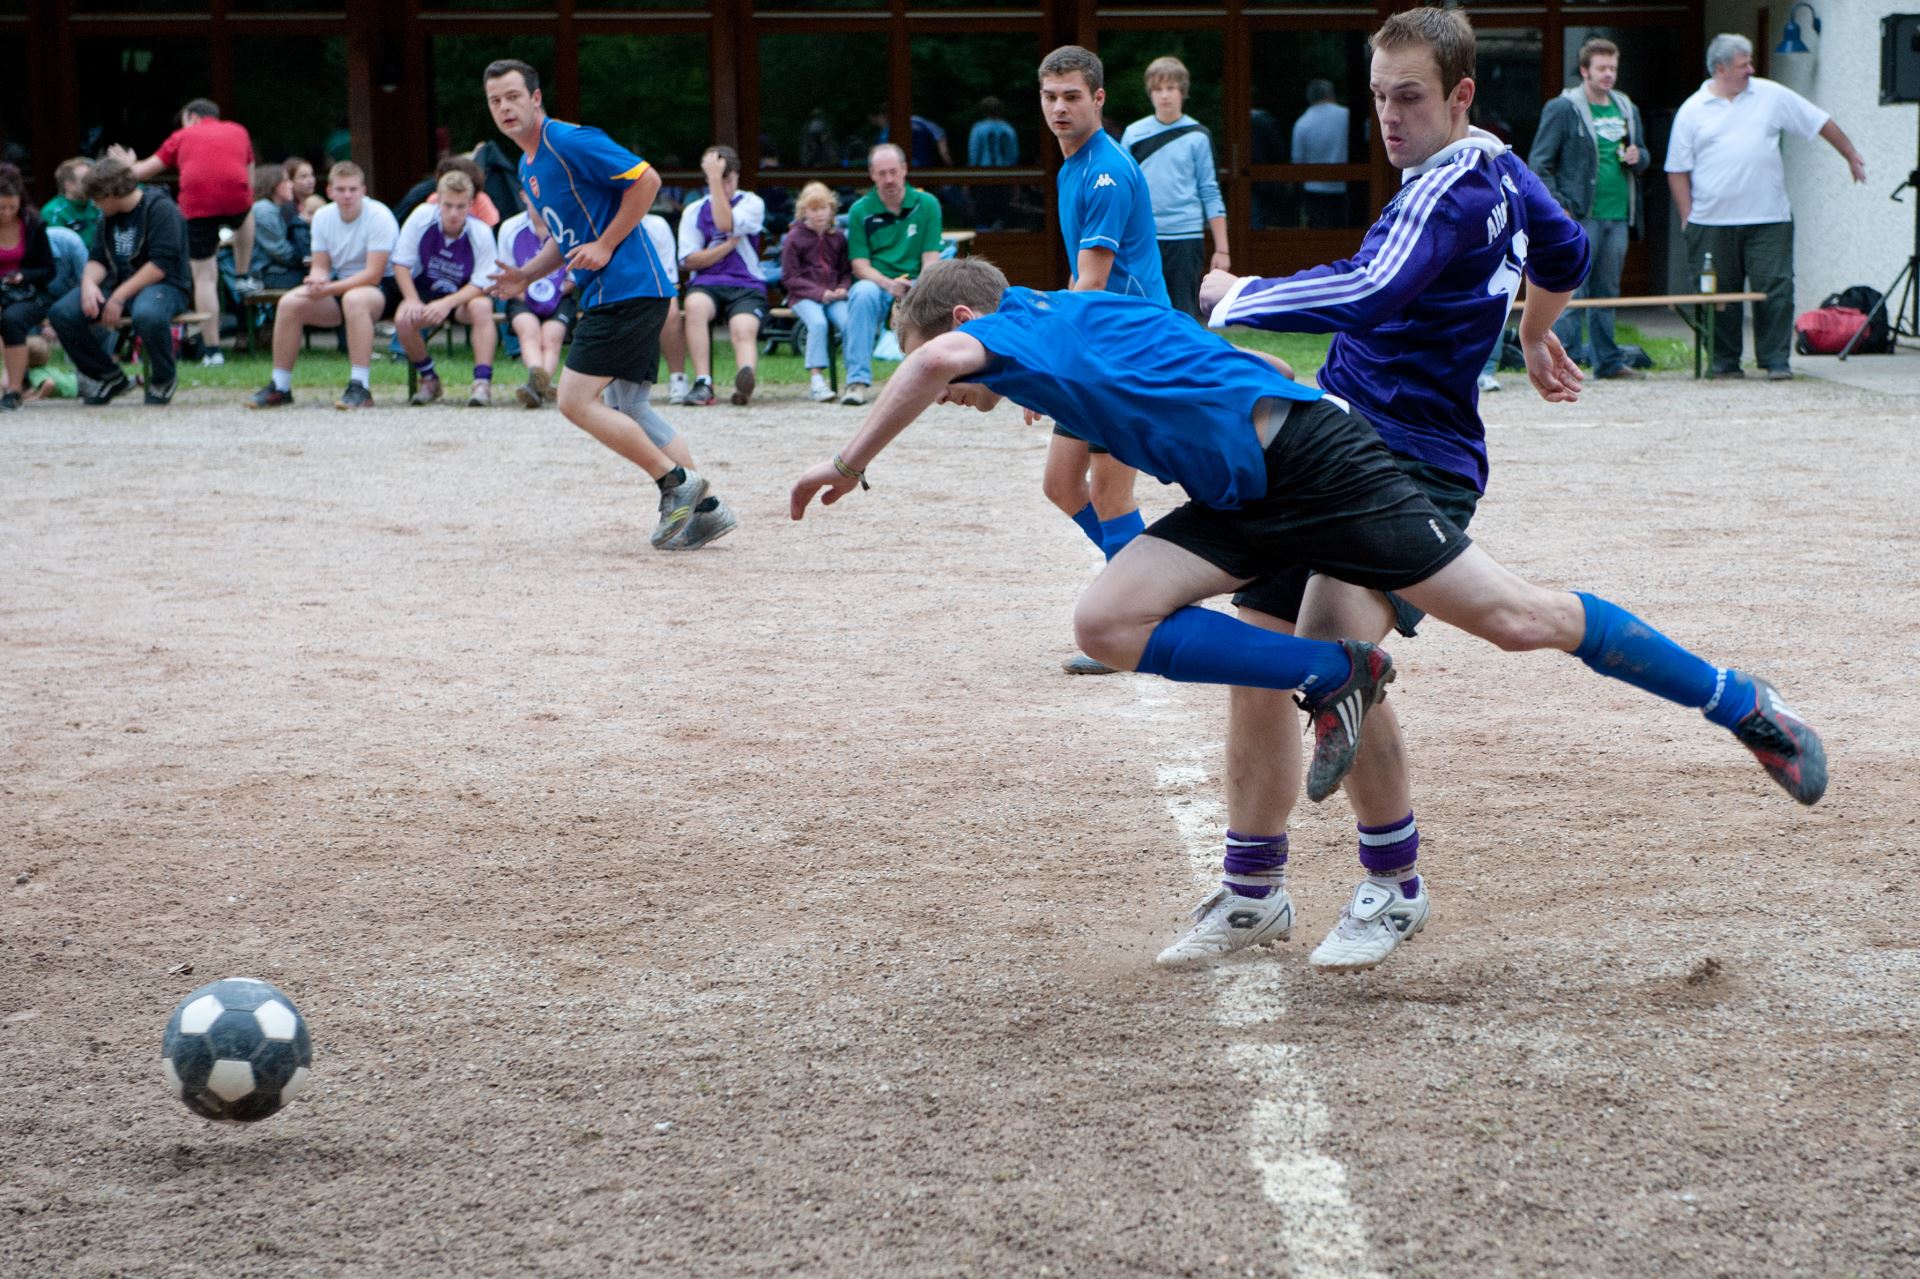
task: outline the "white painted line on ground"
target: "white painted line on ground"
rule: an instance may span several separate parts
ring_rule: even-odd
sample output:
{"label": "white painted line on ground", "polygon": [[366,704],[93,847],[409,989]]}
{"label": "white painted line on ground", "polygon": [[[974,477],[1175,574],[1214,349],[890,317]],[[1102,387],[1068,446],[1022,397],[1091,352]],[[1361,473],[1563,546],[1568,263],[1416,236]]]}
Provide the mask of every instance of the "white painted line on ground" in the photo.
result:
{"label": "white painted line on ground", "polygon": [[[1386,1279],[1371,1266],[1362,1210],[1351,1200],[1345,1166],[1318,1148],[1331,1122],[1294,1044],[1248,1043],[1230,1045],[1230,1059],[1253,1097],[1249,1118],[1249,1160],[1260,1176],[1264,1193],[1280,1212],[1284,1227],[1280,1243],[1295,1279]],[[1158,769],[1158,787],[1186,848],[1196,879],[1209,890],[1217,883],[1220,842],[1225,828],[1225,803],[1203,791],[1209,772],[1201,760],[1218,757],[1224,746],[1211,742]],[[1285,1019],[1287,982],[1303,975],[1274,959],[1258,957],[1209,970],[1219,989],[1216,1018],[1229,1028],[1272,1024]],[[1140,699],[1146,707],[1164,705],[1169,699],[1145,685]]]}

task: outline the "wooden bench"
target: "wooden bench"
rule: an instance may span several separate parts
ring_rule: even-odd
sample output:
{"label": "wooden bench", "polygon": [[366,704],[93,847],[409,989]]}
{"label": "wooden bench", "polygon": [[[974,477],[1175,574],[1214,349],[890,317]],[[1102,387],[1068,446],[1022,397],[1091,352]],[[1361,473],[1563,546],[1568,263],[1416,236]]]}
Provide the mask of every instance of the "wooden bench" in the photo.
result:
{"label": "wooden bench", "polygon": [[[1566,304],[1567,309],[1630,309],[1638,307],[1667,306],[1688,325],[1694,336],[1694,378],[1702,377],[1702,352],[1705,347],[1709,360],[1714,338],[1716,314],[1723,306],[1765,300],[1765,293],[1747,291],[1732,293],[1653,295],[1607,298],[1576,298]],[[1518,305],[1523,310],[1527,300],[1523,298]]]}
{"label": "wooden bench", "polygon": [[[194,311],[186,311],[174,314],[169,321],[170,326],[185,328],[199,325],[213,319],[213,314]],[[146,384],[151,386],[151,353],[142,343],[142,375]],[[115,332],[130,331],[132,322],[131,316],[124,313],[115,328]]]}

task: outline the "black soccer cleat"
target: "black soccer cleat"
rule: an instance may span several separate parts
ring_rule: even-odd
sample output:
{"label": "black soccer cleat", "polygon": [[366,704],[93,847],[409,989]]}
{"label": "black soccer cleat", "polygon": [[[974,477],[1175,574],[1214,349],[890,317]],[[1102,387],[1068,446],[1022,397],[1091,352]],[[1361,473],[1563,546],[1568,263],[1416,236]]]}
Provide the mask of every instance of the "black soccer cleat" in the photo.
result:
{"label": "black soccer cleat", "polygon": [[1308,771],[1307,790],[1309,799],[1319,803],[1335,792],[1352,766],[1358,751],[1365,713],[1384,699],[1387,685],[1396,678],[1390,656],[1373,644],[1343,639],[1339,643],[1351,660],[1352,672],[1344,684],[1314,698],[1297,698],[1298,704],[1307,712],[1314,731],[1315,743]]}
{"label": "black soccer cleat", "polygon": [[1784,703],[1771,683],[1755,677],[1756,705],[1733,729],[1735,736],[1748,748],[1770,776],[1798,802],[1811,806],[1823,796],[1827,783],[1827,766],[1824,746],[1818,734]]}
{"label": "black soccer cleat", "polygon": [[294,394],[292,390],[281,390],[270,383],[255,393],[247,402],[247,407],[251,409],[263,409],[283,406],[294,402]]}

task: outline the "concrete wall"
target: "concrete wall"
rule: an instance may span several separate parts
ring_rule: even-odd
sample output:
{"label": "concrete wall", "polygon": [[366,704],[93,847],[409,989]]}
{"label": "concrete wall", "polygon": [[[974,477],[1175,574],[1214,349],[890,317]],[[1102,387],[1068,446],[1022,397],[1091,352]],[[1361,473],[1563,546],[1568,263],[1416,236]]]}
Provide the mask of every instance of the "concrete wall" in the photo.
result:
{"label": "concrete wall", "polygon": [[[1920,11],[1920,0],[1824,0],[1816,4],[1824,32],[1815,37],[1805,8],[1798,16],[1810,54],[1785,56],[1770,51],[1781,40],[1787,7],[1777,2],[1770,5],[1771,30],[1756,31],[1757,6],[1744,0],[1708,0],[1705,11],[1706,35],[1729,30],[1749,37],[1758,52],[1765,43],[1771,78],[1794,89],[1830,113],[1866,158],[1868,180],[1860,185],[1851,183],[1844,160],[1823,140],[1804,141],[1790,137],[1783,141],[1788,190],[1795,217],[1796,310],[1809,309],[1826,295],[1856,283],[1884,289],[1913,251],[1917,191],[1906,191],[1900,204],[1887,196],[1920,162],[1920,105],[1879,106],[1880,17],[1890,13]],[[1678,288],[1687,284],[1685,263],[1673,266],[1669,285]]]}

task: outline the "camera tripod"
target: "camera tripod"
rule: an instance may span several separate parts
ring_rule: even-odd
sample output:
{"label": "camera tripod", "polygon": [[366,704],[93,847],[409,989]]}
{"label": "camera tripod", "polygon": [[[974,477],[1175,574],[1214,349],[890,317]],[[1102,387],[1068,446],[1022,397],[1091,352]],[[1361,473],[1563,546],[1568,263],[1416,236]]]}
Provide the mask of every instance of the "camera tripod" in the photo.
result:
{"label": "camera tripod", "polygon": [[[1889,199],[1902,203],[1902,192],[1912,188],[1916,194],[1915,206],[1914,249],[1899,272],[1884,291],[1878,303],[1858,330],[1839,353],[1838,358],[1844,361],[1869,331],[1875,317],[1883,312],[1887,313],[1896,341],[1901,336],[1920,340],[1920,167],[1909,172],[1905,181],[1891,193]],[[1892,303],[1897,290],[1900,301]]]}

